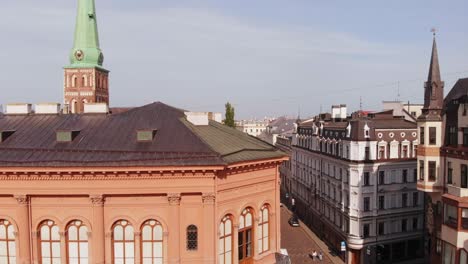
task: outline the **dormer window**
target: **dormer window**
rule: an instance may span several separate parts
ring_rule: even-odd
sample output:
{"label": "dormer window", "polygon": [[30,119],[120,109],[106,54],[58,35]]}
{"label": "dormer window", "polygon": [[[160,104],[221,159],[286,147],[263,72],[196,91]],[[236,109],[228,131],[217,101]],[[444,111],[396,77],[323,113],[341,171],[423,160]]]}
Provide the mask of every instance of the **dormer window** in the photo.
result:
{"label": "dormer window", "polygon": [[5,141],[16,131],[12,130],[8,130],[6,131],[1,131],[0,134],[0,143]]}
{"label": "dormer window", "polygon": [[155,129],[151,130],[138,130],[137,133],[137,141],[140,142],[149,142],[153,141],[154,138],[156,134],[157,130]]}
{"label": "dormer window", "polygon": [[72,142],[78,135],[80,131],[76,130],[62,130],[56,132],[56,138],[57,142],[61,143]]}

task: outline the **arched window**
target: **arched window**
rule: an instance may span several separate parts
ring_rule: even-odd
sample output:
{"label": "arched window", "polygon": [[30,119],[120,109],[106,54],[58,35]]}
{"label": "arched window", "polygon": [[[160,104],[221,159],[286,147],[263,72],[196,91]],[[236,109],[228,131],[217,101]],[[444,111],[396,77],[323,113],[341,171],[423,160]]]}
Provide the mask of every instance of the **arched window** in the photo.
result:
{"label": "arched window", "polygon": [[186,236],[187,242],[187,250],[191,251],[199,249],[198,248],[198,230],[197,226],[193,225],[191,225],[187,227],[187,232]]}
{"label": "arched window", "polygon": [[82,86],[84,87],[88,86],[88,79],[86,74],[85,73],[82,77]]}
{"label": "arched window", "polygon": [[264,205],[260,211],[260,215],[258,233],[258,246],[259,248],[258,252],[261,253],[265,252],[269,250],[269,209],[267,205]]}
{"label": "arched window", "polygon": [[41,263],[45,264],[48,263],[61,263],[60,246],[60,238],[59,229],[55,222],[51,220],[47,220],[42,222],[39,228],[40,235],[39,236],[40,240],[39,241],[40,250],[39,251],[40,255]]}
{"label": "arched window", "polygon": [[71,83],[72,81],[72,87],[76,87],[77,78],[74,74],[72,77]]}
{"label": "arched window", "polygon": [[253,246],[252,242],[253,234],[253,211],[250,207],[243,210],[243,211],[240,217],[239,222],[238,246],[239,261],[247,261],[252,258],[253,254]]}
{"label": "arched window", "polygon": [[143,224],[141,234],[142,232],[142,252],[143,262],[141,263],[148,264],[163,264],[163,229],[161,225],[158,221],[154,220],[148,220]]}
{"label": "arched window", "polygon": [[219,264],[231,264],[232,262],[233,241],[232,228],[232,220],[231,216],[225,216],[222,220],[219,226],[219,237],[218,246]]}
{"label": "arched window", "polygon": [[68,263],[72,264],[88,264],[88,256],[89,258],[88,249],[88,229],[81,221],[77,220],[72,222],[68,225],[67,232],[67,245]]}
{"label": "arched window", "polygon": [[16,264],[16,252],[14,228],[12,224],[7,220],[0,219],[0,263],[11,264]]}
{"label": "arched window", "polygon": [[134,249],[134,243],[135,245],[134,236],[134,228],[125,220],[121,220],[116,222],[113,226],[112,246],[113,248],[113,264],[132,264],[135,262]]}

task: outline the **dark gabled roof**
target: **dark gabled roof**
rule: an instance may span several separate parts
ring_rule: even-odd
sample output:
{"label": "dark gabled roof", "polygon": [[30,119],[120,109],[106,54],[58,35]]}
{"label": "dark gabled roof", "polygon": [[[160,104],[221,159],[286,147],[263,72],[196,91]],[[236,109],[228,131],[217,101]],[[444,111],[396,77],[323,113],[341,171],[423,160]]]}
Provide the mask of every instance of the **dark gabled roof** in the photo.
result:
{"label": "dark gabled roof", "polygon": [[[233,162],[247,161],[273,157],[284,157],[283,153],[257,139],[249,137],[238,131],[211,121],[209,126],[194,126],[186,121],[184,111],[158,102],[140,107],[128,109],[112,114],[48,115],[0,115],[0,131],[16,131],[4,142],[0,143],[0,166],[6,167],[13,166],[37,166],[41,167],[56,166],[171,166],[224,165]],[[150,142],[138,142],[136,138],[136,130],[157,130],[154,140]],[[62,143],[56,141],[56,131],[79,131],[78,135],[74,138],[72,142]]]}
{"label": "dark gabled roof", "polygon": [[444,100],[444,106],[447,106],[452,100],[457,99],[464,96],[468,96],[468,78],[464,78],[458,80],[450,91],[447,95]]}

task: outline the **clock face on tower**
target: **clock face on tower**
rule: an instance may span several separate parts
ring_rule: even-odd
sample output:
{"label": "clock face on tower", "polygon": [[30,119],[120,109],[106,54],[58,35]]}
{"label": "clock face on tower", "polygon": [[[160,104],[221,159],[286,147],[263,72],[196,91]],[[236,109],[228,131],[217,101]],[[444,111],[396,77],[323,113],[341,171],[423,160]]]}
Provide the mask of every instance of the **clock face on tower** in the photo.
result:
{"label": "clock face on tower", "polygon": [[83,51],[81,50],[77,50],[74,55],[77,60],[80,61],[83,59],[84,55]]}

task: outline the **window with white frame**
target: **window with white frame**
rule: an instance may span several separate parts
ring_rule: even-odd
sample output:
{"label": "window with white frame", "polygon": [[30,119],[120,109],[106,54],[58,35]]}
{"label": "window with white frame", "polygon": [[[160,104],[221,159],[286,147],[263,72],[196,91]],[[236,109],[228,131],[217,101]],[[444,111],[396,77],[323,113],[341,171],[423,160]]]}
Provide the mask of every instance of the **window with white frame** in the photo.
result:
{"label": "window with white frame", "polygon": [[113,264],[133,264],[135,261],[135,256],[134,252],[135,244],[134,229],[132,225],[128,221],[124,220],[120,220],[115,223],[112,228],[113,232],[112,240],[113,254]]}
{"label": "window with white frame", "polygon": [[88,234],[88,230],[86,226],[80,220],[75,220],[70,223],[67,228],[67,234],[66,238],[68,251],[67,250],[68,256],[68,263],[73,264],[88,264],[89,262]]}
{"label": "window with white frame", "polygon": [[259,225],[258,228],[258,251],[260,254],[269,250],[269,207],[265,204],[260,211]]}
{"label": "window with white frame", "polygon": [[16,264],[16,253],[15,234],[14,227],[10,221],[4,219],[0,219],[0,263],[9,264]]}
{"label": "window with white frame", "polygon": [[60,238],[59,229],[55,222],[51,220],[46,220],[41,223],[39,227],[39,232],[40,232],[39,236],[40,240],[39,242],[40,250],[40,255],[41,263],[50,263],[59,264],[61,263],[60,244]]}
{"label": "window with white frame", "polygon": [[144,264],[163,264],[163,229],[161,224],[156,220],[152,219],[147,221],[142,225],[141,232],[142,258]]}

